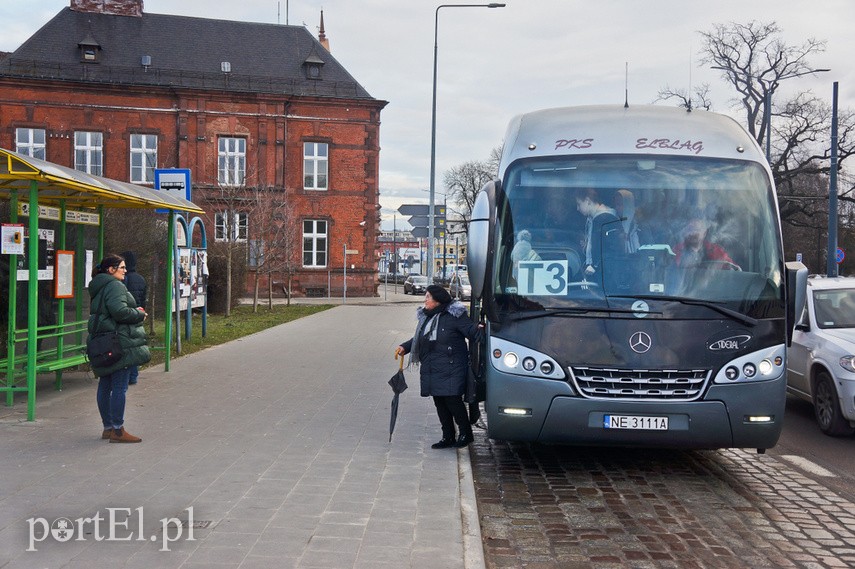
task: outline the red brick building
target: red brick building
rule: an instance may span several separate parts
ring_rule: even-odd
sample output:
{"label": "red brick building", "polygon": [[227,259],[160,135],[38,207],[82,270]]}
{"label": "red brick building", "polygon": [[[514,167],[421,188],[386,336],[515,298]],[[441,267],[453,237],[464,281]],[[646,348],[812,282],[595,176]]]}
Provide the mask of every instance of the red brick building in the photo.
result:
{"label": "red brick building", "polygon": [[[192,171],[193,201],[206,208],[208,240],[247,242],[247,250],[263,251],[269,256],[280,241],[267,240],[265,235],[270,207],[277,208],[276,219],[287,222],[293,239],[294,294],[324,291],[340,294],[346,248],[347,254],[348,295],[376,295],[375,257],[379,202],[378,176],[380,112],[387,102],[372,98],[326,49],[322,15],[320,42],[301,26],[250,23],[144,13],[142,0],[70,0],[69,5],[0,63],[0,146],[98,175],[141,184],[152,184],[154,168],[188,168]],[[274,273],[271,280],[284,280],[284,276]]]}

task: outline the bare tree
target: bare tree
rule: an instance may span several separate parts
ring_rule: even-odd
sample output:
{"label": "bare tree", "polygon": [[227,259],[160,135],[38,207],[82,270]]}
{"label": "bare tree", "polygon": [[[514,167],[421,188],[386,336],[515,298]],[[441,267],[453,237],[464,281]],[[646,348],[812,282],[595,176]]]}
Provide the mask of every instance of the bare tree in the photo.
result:
{"label": "bare tree", "polygon": [[483,161],[469,161],[454,167],[444,173],[444,184],[453,203],[458,208],[456,212],[461,219],[464,229],[468,231],[468,223],[470,219],[473,206],[478,193],[486,183],[495,178],[498,167],[498,156],[495,148],[490,159]]}
{"label": "bare tree", "polygon": [[274,276],[278,274],[284,275],[286,279],[285,290],[289,306],[291,298],[291,281],[298,267],[295,257],[298,245],[299,234],[291,205],[285,198],[282,191],[271,187],[255,188],[255,202],[250,214],[253,220],[253,228],[254,238],[251,242],[251,256],[255,263],[255,282],[253,304],[253,311],[257,313],[260,276],[266,274],[268,307],[272,310],[273,298]]}
{"label": "bare tree", "polygon": [[696,109],[712,110],[712,103],[709,97],[710,91],[710,86],[707,82],[699,86],[696,86],[690,95],[686,89],[673,89],[668,86],[659,91],[656,101],[662,101],[676,99],[681,107],[691,110]]}
{"label": "bare tree", "polygon": [[248,214],[254,203],[252,192],[244,186],[244,178],[241,174],[240,179],[230,179],[218,186],[217,190],[209,191],[206,198],[209,209],[215,212],[215,239],[223,244],[222,248],[211,249],[211,255],[217,254],[217,249],[223,249],[226,262],[226,297],[225,316],[229,317],[231,313],[233,293],[233,282],[234,264],[236,256],[245,255],[248,236]]}
{"label": "bare tree", "polygon": [[[722,78],[738,93],[733,104],[744,112],[744,124],[749,132],[762,147],[769,136],[771,154],[770,165],[781,199],[781,217],[789,223],[790,217],[811,208],[800,201],[816,199],[817,177],[825,181],[830,170],[830,105],[807,91],[798,93],[786,100],[775,96],[782,83],[823,71],[810,65],[808,58],[824,51],[826,42],[812,38],[799,45],[788,45],[781,36],[781,30],[775,22],[767,23],[751,22],[747,24],[732,23],[715,25],[710,32],[700,32],[704,42],[701,63],[722,71]],[[855,150],[855,120],[851,111],[843,110],[839,117],[838,156],[840,167]],[[682,106],[703,106],[709,92],[705,90],[704,97],[689,97],[686,93],[665,88],[658,93],[661,100],[677,99]],[[852,200],[853,187],[851,178],[841,177],[841,200]],[[767,134],[766,111],[771,116],[772,132]]]}

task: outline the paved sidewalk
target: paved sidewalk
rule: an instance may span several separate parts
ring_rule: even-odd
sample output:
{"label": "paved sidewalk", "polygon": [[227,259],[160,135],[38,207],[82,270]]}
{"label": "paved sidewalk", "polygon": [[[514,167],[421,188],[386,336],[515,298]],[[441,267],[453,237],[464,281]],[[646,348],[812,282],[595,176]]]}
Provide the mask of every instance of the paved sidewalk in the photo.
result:
{"label": "paved sidewalk", "polygon": [[[393,442],[388,443],[390,388],[386,382],[396,370],[393,348],[412,333],[417,299],[396,295],[385,302],[381,299],[351,303],[174,361],[168,374],[160,366],[142,371],[139,385],[130,387],[126,417],[127,430],[144,438],[141,444],[122,445],[100,440],[101,427],[95,403],[96,380],[68,373],[64,392],[40,389],[36,422],[24,422],[23,403],[0,411],[0,568],[287,568],[291,567],[360,568],[475,568],[484,566],[468,451],[431,450],[440,433],[431,400],[419,397],[417,373],[409,372]],[[114,536],[130,541],[97,540],[108,536],[110,508],[115,515]],[[160,521],[171,518],[182,519],[182,537],[168,544],[178,534],[177,524]],[[70,519],[71,533],[61,534],[58,518]],[[98,516],[105,518],[97,529],[90,518]],[[47,536],[48,523],[57,532]]]}

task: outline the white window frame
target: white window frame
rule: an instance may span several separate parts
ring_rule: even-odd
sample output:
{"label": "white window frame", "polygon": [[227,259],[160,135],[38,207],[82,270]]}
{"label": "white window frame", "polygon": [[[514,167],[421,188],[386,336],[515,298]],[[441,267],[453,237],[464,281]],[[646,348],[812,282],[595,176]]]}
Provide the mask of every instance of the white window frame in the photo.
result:
{"label": "white window frame", "polygon": [[[302,232],[303,236],[302,265],[305,268],[324,268],[328,266],[328,245],[329,241],[328,237],[329,225],[327,220],[307,219],[303,221]],[[322,262],[318,257],[323,254]]]}
{"label": "white window frame", "polygon": [[91,131],[75,131],[74,136],[74,169],[92,175],[103,176],[103,133]]}
{"label": "white window frame", "polygon": [[231,211],[215,212],[214,222],[215,229],[214,234],[216,242],[246,242],[248,238],[248,214],[245,212]]}
{"label": "white window frame", "polygon": [[[16,128],[16,152],[38,159],[46,160],[46,132],[44,129],[24,128]],[[36,135],[40,133],[40,142]]]}
{"label": "white window frame", "polygon": [[220,136],[218,140],[218,183],[222,186],[243,186],[245,182],[246,166],[246,146],[247,142],[245,138]]}
{"label": "white window frame", "polygon": [[329,185],[329,144],[321,142],[303,142],[303,148],[304,170],[303,177],[305,190],[317,190],[324,191],[328,189]]}
{"label": "white window frame", "polygon": [[[154,184],[154,171],[157,166],[158,136],[153,134],[136,134],[132,133],[130,140],[130,178],[131,183],[145,184]],[[135,164],[136,159],[139,163]]]}

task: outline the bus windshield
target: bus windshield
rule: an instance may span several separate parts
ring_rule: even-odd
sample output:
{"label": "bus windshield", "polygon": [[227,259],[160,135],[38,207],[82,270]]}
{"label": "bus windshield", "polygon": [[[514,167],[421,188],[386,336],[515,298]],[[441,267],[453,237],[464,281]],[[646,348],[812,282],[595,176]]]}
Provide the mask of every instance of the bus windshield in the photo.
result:
{"label": "bus windshield", "polygon": [[609,308],[616,298],[710,303],[756,318],[782,317],[784,311],[780,238],[774,217],[776,210],[768,177],[760,164],[748,161],[687,157],[597,155],[523,159],[509,165],[497,203],[498,215],[492,292],[502,312],[572,309],[593,310]]}

